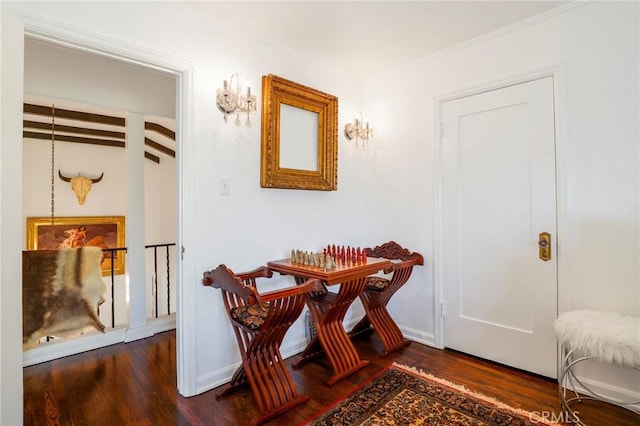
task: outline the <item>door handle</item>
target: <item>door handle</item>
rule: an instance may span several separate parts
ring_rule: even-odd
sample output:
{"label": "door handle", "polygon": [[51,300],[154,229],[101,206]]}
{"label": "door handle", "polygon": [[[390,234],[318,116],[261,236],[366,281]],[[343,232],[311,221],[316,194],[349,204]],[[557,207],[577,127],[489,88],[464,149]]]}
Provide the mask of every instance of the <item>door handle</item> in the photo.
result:
{"label": "door handle", "polygon": [[539,258],[544,261],[548,261],[551,260],[551,235],[547,232],[543,232],[539,234],[538,247],[539,245]]}

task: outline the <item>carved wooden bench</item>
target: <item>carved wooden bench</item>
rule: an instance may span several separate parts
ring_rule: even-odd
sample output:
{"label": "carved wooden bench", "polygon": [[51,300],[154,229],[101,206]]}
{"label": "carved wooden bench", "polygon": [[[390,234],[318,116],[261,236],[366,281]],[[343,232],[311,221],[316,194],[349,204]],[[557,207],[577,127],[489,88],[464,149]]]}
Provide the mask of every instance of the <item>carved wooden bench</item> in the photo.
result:
{"label": "carved wooden bench", "polygon": [[256,285],[256,278],[271,278],[272,272],[268,267],[262,267],[247,273],[235,274],[223,264],[215,269],[204,273],[203,285],[221,289],[225,308],[236,336],[242,359],[242,365],[234,374],[228,385],[218,394],[217,398],[224,396],[248,383],[260,414],[255,424],[261,424],[306,401],[308,397],[297,393],[294,383],[280,351],[280,346],[289,328],[301,313],[305,305],[306,294],[321,287],[319,280],[309,280],[301,285],[259,294]]}
{"label": "carved wooden bench", "polygon": [[350,336],[354,337],[360,334],[374,330],[384,344],[383,357],[394,351],[409,344],[410,340],[404,338],[401,331],[387,310],[387,305],[392,296],[407,282],[415,265],[423,265],[424,260],[421,254],[407,250],[393,241],[372,248],[366,248],[367,256],[392,260],[392,266],[382,272],[386,274],[392,274],[390,278],[375,276],[368,276],[365,289],[359,296],[365,309],[366,314],[350,332]]}

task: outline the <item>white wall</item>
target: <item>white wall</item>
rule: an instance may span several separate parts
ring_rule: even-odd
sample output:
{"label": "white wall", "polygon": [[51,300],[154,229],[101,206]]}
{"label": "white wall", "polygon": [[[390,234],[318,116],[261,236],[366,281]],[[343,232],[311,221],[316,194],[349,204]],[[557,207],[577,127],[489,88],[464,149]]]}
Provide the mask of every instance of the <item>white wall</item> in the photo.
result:
{"label": "white wall", "polygon": [[25,41],[25,93],[43,96],[120,110],[142,113],[164,117],[175,117],[175,92],[176,88],[175,77],[159,70],[153,70],[102,55],[93,54],[77,49],[28,37]]}
{"label": "white wall", "polygon": [[[176,237],[177,185],[177,169],[175,160],[161,155],[161,163],[157,164],[148,160],[144,162],[144,174],[145,184],[144,191],[145,205],[144,209],[145,243],[149,245],[156,244],[177,243]],[[169,283],[171,288],[170,303],[170,313],[176,312],[177,292],[177,251],[175,246],[169,248],[169,281],[167,277],[166,248],[157,248],[158,311],[159,315],[167,314],[167,287]],[[145,255],[147,266],[145,280],[148,287],[147,294],[152,294],[153,270],[154,266],[153,249],[147,249]],[[155,303],[147,303],[147,318],[155,317]],[[175,120],[171,120],[164,126],[175,130]],[[146,117],[148,121],[163,123],[158,117]],[[156,141],[160,139],[157,134],[152,134]]]}
{"label": "white wall", "polygon": [[[372,153],[378,173],[368,176],[372,183],[371,197],[379,197],[380,205],[374,210],[369,235],[379,241],[393,237],[407,246],[423,251],[428,264],[391,301],[392,314],[405,329],[417,337],[433,335],[438,302],[431,292],[435,234],[435,195],[437,180],[436,135],[434,128],[435,106],[439,97],[554,67],[561,69],[559,100],[560,131],[558,135],[559,201],[559,277],[560,311],[583,308],[607,310],[635,316],[640,315],[639,224],[639,26],[638,2],[598,2],[579,6],[546,20],[489,37],[372,77],[368,84],[371,105],[375,105],[377,150]],[[639,392],[637,376],[622,378],[593,372],[593,376],[604,382]],[[422,300],[425,309],[405,309],[414,300]],[[393,221],[401,211],[412,219]]]}
{"label": "white wall", "polygon": [[[55,141],[55,216],[108,216],[125,215],[127,205],[123,190],[127,188],[128,176],[126,172],[126,149],[120,148]],[[36,216],[49,216],[51,208],[51,140],[24,138],[24,167],[23,174],[24,196],[23,205],[25,217]],[[99,183],[93,184],[86,197],[84,205],[79,205],[76,196],[68,183],[58,178],[58,169],[66,176],[74,176],[79,173],[92,178],[104,173],[104,177]],[[35,101],[39,104],[50,106],[53,102],[58,109],[78,108],[85,111],[86,105],[64,103],[59,99],[29,96],[24,99],[27,103]],[[93,111],[104,114],[105,110],[93,107]],[[55,123],[62,124],[62,120],[58,118]],[[117,128],[118,131],[124,132],[124,128]],[[117,111],[120,115],[127,112]],[[141,158],[140,165],[144,164]]]}

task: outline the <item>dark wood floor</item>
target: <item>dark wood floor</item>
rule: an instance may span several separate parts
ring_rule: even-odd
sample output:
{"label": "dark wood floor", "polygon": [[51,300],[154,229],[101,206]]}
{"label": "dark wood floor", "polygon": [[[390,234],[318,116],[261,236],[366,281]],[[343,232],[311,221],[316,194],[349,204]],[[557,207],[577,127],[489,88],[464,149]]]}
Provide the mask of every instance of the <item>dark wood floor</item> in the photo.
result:
{"label": "dark wood floor", "polygon": [[[119,344],[41,364],[24,368],[24,425],[242,425],[250,423],[257,415],[249,389],[242,390],[216,401],[214,390],[189,398],[181,397],[176,389],[175,342],[175,331],[170,331],[142,340],[126,344]],[[415,343],[385,358],[379,358],[381,344],[375,335],[358,337],[355,342],[362,358],[370,360],[372,364],[330,388],[323,383],[330,376],[327,367],[320,359],[292,372],[299,392],[310,396],[309,401],[272,421],[271,425],[297,425],[349,392],[394,361],[403,364],[423,369],[430,373],[499,399],[512,406],[530,411],[559,413],[557,385],[554,381],[501,366],[449,350],[439,350]],[[592,425],[623,426],[640,425],[640,418],[625,410],[602,404],[583,405],[580,409],[584,421]]]}

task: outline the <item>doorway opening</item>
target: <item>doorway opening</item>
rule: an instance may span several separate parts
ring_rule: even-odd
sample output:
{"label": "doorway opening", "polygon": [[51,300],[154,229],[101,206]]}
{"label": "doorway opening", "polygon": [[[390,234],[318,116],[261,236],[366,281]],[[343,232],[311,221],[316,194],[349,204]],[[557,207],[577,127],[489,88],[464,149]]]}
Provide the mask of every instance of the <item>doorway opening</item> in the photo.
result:
{"label": "doorway opening", "polygon": [[[178,293],[183,274],[179,247],[183,246],[180,203],[182,146],[185,139],[184,124],[191,111],[182,111],[191,94],[184,89],[189,87],[190,73],[188,66],[159,58],[148,60],[135,60],[136,53],[113,53],[121,50],[119,46],[91,48],[92,40],[77,40],[72,43],[49,36],[42,36],[39,31],[27,29],[25,33],[25,104],[57,102],[56,107],[70,110],[87,109],[89,114],[114,113],[142,126],[134,129],[135,136],[130,137],[131,129],[125,128],[127,145],[126,149],[102,148],[99,154],[88,144],[55,141],[60,151],[56,157],[74,172],[90,172],[91,164],[102,162],[101,166],[111,171],[88,195],[84,206],[79,206],[70,188],[61,181],[56,182],[56,216],[92,217],[99,216],[126,216],[127,273],[116,277],[116,293],[120,292],[126,308],[115,314],[113,332],[106,335],[86,336],[82,344],[72,344],[63,350],[59,344],[55,349],[23,356],[27,365],[123,341],[130,341],[180,326],[181,318]],[[24,184],[23,198],[25,222],[27,217],[41,215],[42,203],[49,204],[49,185],[34,192],[28,188],[42,186],[37,182],[30,183],[33,158],[29,155],[38,151],[38,141],[49,150],[47,142],[25,137],[24,141],[32,146],[25,151]],[[185,376],[178,356],[178,380]],[[173,136],[159,134],[159,127],[172,132]],[[143,142],[132,147],[130,142],[134,137]],[[68,75],[59,74],[62,66],[67,66]],[[47,62],[47,67],[35,66],[39,61]],[[119,327],[123,314],[125,326]],[[111,185],[105,184],[110,174]],[[178,341],[178,354],[183,351]],[[134,291],[139,295],[132,299]]]}

